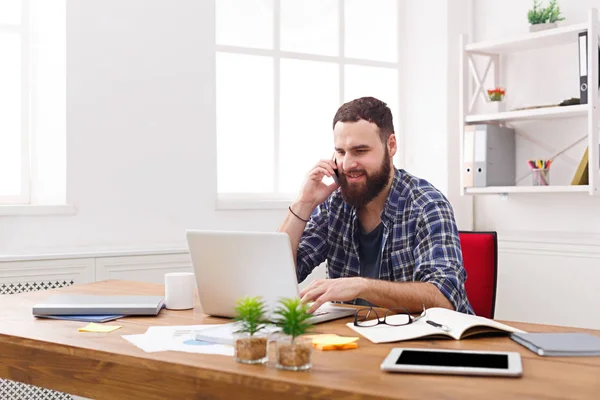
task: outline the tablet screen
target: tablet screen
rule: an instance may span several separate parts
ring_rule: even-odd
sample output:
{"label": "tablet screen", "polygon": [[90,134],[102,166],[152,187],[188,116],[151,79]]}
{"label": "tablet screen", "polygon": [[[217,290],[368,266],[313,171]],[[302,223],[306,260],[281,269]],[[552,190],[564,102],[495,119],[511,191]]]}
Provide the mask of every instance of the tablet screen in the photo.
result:
{"label": "tablet screen", "polygon": [[432,366],[455,367],[485,368],[496,369],[502,369],[507,370],[509,366],[508,355],[502,354],[488,354],[461,352],[447,352],[425,351],[403,350],[400,356],[396,362],[399,365],[419,365]]}

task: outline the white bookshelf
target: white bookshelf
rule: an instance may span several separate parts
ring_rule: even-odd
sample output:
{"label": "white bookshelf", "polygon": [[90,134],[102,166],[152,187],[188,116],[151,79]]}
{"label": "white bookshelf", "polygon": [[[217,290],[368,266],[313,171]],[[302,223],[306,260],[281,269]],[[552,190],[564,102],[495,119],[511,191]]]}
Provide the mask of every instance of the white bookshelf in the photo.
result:
{"label": "white bookshelf", "polygon": [[580,105],[550,107],[524,110],[511,111],[474,115],[466,115],[464,119],[465,123],[477,123],[502,121],[507,122],[523,120],[537,120],[558,118],[581,117],[588,115],[588,108],[586,104],[578,104]]}
{"label": "white bookshelf", "polygon": [[[597,10],[593,8],[589,10],[588,21],[584,23],[568,25],[542,31],[473,43],[469,43],[466,35],[461,35],[460,54],[459,93],[460,133],[460,185],[461,195],[466,195],[558,193],[586,193],[590,195],[596,195],[600,186],[599,149],[599,139],[600,109],[598,85],[588,85],[588,103],[566,106],[556,106],[517,110],[503,111],[498,106],[498,112],[486,113],[476,113],[472,111],[477,101],[487,100],[484,85],[490,66],[494,67],[493,86],[501,86],[500,56],[523,51],[549,48],[569,44],[577,44],[579,32],[588,31],[588,82],[598,82],[598,73],[599,69],[598,50],[600,27]],[[487,123],[502,125],[513,122],[570,118],[587,118],[588,169],[589,185],[571,186],[500,186],[464,188],[463,173],[463,138],[465,125]],[[484,56],[488,61],[483,71],[477,71],[473,55]],[[468,84],[471,79],[476,83],[473,91]]]}
{"label": "white bookshelf", "polygon": [[491,54],[505,54],[542,48],[573,43],[573,38],[577,39],[577,34],[588,29],[588,23],[580,23],[531,33],[527,33],[517,36],[501,39],[484,41],[465,45],[464,51],[472,53]]}

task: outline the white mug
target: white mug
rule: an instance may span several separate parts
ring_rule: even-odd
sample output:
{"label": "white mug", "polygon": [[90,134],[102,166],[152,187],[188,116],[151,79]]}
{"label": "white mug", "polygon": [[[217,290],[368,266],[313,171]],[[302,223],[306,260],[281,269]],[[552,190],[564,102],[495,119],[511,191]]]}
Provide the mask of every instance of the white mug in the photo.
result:
{"label": "white mug", "polygon": [[194,292],[195,284],[194,273],[188,272],[179,272],[175,273],[169,273],[165,274],[165,306],[167,309],[178,310],[191,309],[194,305]]}

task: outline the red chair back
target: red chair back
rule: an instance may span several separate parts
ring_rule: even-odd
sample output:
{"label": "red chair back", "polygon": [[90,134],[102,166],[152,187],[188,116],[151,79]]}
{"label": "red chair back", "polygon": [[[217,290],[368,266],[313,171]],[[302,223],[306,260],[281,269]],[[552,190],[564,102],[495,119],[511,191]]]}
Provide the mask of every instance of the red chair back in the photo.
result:
{"label": "red chair back", "polygon": [[490,318],[494,318],[497,278],[497,236],[496,232],[478,232],[460,231],[459,234],[463,258],[464,267],[467,273],[467,279],[465,283],[465,289],[469,300],[476,315]]}

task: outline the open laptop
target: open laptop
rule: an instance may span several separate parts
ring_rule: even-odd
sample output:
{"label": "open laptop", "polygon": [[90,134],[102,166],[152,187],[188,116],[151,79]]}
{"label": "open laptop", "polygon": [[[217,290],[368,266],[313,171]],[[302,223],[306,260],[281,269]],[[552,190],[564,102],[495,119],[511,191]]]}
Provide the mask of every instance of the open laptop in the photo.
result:
{"label": "open laptop", "polygon": [[[245,296],[260,296],[270,311],[274,310],[281,298],[299,298],[299,291],[290,240],[287,234],[275,232],[246,232],[186,230],[186,237],[195,274],[200,303],[204,312],[208,315],[233,318],[236,301]],[[356,310],[326,303],[317,310],[309,321],[315,323],[341,318],[353,315]]]}

